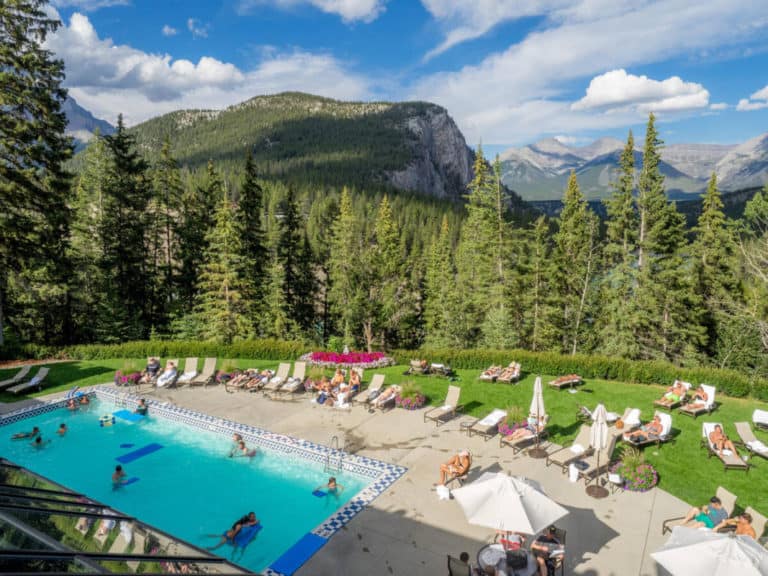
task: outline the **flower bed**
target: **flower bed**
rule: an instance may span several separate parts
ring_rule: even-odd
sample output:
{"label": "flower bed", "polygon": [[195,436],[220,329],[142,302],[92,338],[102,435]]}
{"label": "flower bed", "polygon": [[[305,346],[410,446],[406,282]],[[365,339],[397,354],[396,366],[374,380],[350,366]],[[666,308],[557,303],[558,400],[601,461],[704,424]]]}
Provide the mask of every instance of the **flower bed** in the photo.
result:
{"label": "flower bed", "polygon": [[395,398],[395,402],[396,406],[407,410],[416,410],[422,408],[426,402],[426,396],[421,393],[415,393],[415,394],[404,397],[398,394]]}
{"label": "flower bed", "polygon": [[115,386],[137,385],[141,377],[141,372],[131,372],[123,374],[119,369],[115,374],[114,380]]}
{"label": "flower bed", "polygon": [[645,492],[655,487],[658,483],[658,474],[655,468],[651,464],[643,463],[636,466],[632,466],[628,465],[623,462],[619,462],[611,467],[611,472],[620,475],[624,481],[624,489],[637,492]]}
{"label": "flower bed", "polygon": [[304,355],[299,359],[307,362],[312,365],[328,367],[334,367],[338,366],[368,368],[377,368],[395,364],[394,359],[387,357],[383,352],[357,352],[341,353],[326,351],[315,351]]}

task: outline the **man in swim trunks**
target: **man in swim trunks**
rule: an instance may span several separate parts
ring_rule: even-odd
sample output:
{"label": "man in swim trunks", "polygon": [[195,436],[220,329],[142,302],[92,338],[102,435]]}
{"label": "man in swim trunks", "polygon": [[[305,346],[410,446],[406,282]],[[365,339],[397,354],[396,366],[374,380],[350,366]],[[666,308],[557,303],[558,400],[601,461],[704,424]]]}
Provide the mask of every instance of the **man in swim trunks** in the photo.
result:
{"label": "man in swim trunks", "polygon": [[244,526],[248,525],[251,526],[258,524],[260,522],[256,517],[254,512],[251,512],[234,522],[231,528],[220,535],[208,535],[214,537],[220,537],[220,541],[216,545],[205,548],[210,551],[217,549],[226,543],[234,543],[234,538]]}
{"label": "man in swim trunks", "polygon": [[757,535],[752,523],[752,516],[748,513],[745,512],[738,517],[724,520],[715,526],[714,530],[716,531],[729,526],[736,526],[735,534],[748,536],[757,541]]}
{"label": "man in swim trunks", "polygon": [[140,398],[138,405],[134,411],[137,415],[138,414],[146,416],[148,411],[148,407],[144,398]]}
{"label": "man in swim trunks", "polygon": [[724,449],[730,450],[733,454],[738,454],[738,453],[733,443],[724,433],[721,426],[717,424],[709,435],[709,439],[713,447],[718,450],[719,454],[722,458]]}
{"label": "man in swim trunks", "polygon": [[62,423],[58,429],[57,432],[58,435],[63,436],[65,435],[68,429],[65,423]]}
{"label": "man in swim trunks", "polygon": [[670,406],[680,401],[680,399],[684,397],[687,391],[686,387],[681,381],[677,380],[657,402],[669,406]]}
{"label": "man in swim trunks", "polygon": [[38,436],[40,432],[39,428],[36,425],[31,432],[22,432],[12,435],[11,439],[19,439],[30,438]]}
{"label": "man in swim trunks", "polygon": [[638,430],[624,434],[623,438],[631,442],[641,442],[648,439],[651,436],[660,436],[663,430],[663,426],[659,415],[655,414],[652,421],[640,427]]}
{"label": "man in swim trunks", "polygon": [[704,527],[712,529],[720,524],[728,518],[728,514],[722,506],[720,499],[715,496],[710,499],[710,504],[700,507],[694,507],[690,509],[683,522],[683,525],[692,528],[699,528]]}
{"label": "man in swim trunks", "polygon": [[117,465],[113,474],[112,473],[112,478],[113,490],[124,484],[126,479],[127,474],[123,469],[121,465]]}
{"label": "man in swim trunks", "polygon": [[468,471],[471,465],[471,457],[469,451],[463,450],[440,466],[440,480],[439,485],[444,485],[449,476],[452,477],[464,476]]}

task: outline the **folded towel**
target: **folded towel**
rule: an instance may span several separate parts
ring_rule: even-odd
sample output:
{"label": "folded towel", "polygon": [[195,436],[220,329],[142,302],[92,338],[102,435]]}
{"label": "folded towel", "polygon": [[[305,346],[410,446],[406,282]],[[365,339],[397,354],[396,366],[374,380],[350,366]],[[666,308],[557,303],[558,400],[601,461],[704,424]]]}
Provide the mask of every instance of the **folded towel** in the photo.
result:
{"label": "folded towel", "polygon": [[768,447],[762,441],[756,440],[747,443],[747,445],[755,451],[763,453],[768,452]]}
{"label": "folded towel", "polygon": [[179,381],[184,382],[190,381],[191,380],[195,377],[197,376],[198,372],[194,371],[190,372],[185,372],[179,377]]}
{"label": "folded towel", "polygon": [[570,451],[575,454],[580,454],[584,452],[585,448],[579,444],[574,444],[570,447]]}
{"label": "folded towel", "polygon": [[499,423],[506,415],[506,412],[500,409],[496,409],[477,423],[480,425],[489,426]]}
{"label": "folded towel", "polygon": [[448,404],[444,404],[440,409],[444,411],[448,410],[452,410],[453,408],[453,406]]}

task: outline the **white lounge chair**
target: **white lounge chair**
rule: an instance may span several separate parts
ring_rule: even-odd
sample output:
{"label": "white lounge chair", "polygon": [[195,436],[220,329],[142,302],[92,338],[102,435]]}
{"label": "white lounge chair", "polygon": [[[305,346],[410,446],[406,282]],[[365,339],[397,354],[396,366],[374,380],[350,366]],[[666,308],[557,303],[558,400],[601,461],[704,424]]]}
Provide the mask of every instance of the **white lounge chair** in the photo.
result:
{"label": "white lounge chair", "polygon": [[752,420],[755,426],[762,429],[768,429],[768,411],[763,410],[755,409],[752,416]]}
{"label": "white lounge chair", "polygon": [[623,437],[623,440],[632,446],[638,448],[644,447],[650,444],[656,444],[659,448],[661,444],[671,439],[672,423],[672,418],[670,414],[658,411],[657,410],[653,416],[658,416],[662,426],[661,433],[657,435],[653,434],[646,434],[645,439],[641,440],[636,440],[627,437]]}
{"label": "white lounge chair", "polygon": [[31,390],[36,388],[41,391],[43,382],[45,379],[49,371],[49,367],[44,367],[39,369],[35,376],[32,377],[29,381],[20,383],[8,388],[8,391],[17,394]]}
{"label": "white lounge chair", "polygon": [[736,453],[729,450],[722,450],[722,455],[715,447],[710,440],[710,435],[714,430],[716,425],[720,425],[722,429],[722,424],[714,422],[704,422],[702,425],[702,446],[706,446],[710,458],[715,455],[722,462],[725,471],[732,469],[743,470],[748,473],[749,465]]}
{"label": "white lounge chair", "polygon": [[437,426],[455,416],[456,412],[461,410],[463,406],[459,405],[460,396],[461,392],[461,388],[453,385],[449,385],[447,394],[443,405],[439,407],[431,409],[424,413],[424,423],[428,420],[433,420]]}
{"label": "white lounge chair", "polygon": [[353,401],[357,403],[364,404],[370,403],[381,391],[384,383],[385,376],[382,374],[374,374],[367,389],[360,391],[357,395],[353,397]]}
{"label": "white lounge chair", "polygon": [[494,409],[493,411],[482,419],[475,422],[470,426],[465,429],[470,437],[476,434],[483,436],[486,440],[492,437],[497,433],[499,425],[507,416],[507,412],[499,409]]}
{"label": "white lounge chair", "polygon": [[757,438],[747,422],[736,422],[735,425],[737,433],[739,436],[744,447],[753,454],[768,459],[768,446]]}
{"label": "white lounge chair", "polygon": [[704,402],[693,402],[684,405],[679,408],[679,413],[688,415],[695,418],[699,415],[706,413],[711,413],[716,407],[715,401],[716,387],[705,384],[701,384],[702,389],[707,393],[707,400]]}
{"label": "white lounge chair", "polygon": [[277,391],[284,385],[288,378],[290,370],[290,363],[280,363],[276,375],[261,389],[265,391]]}
{"label": "white lounge chair", "polygon": [[562,447],[551,445],[553,451],[547,455],[546,465],[554,464],[561,467],[562,472],[566,471],[571,463],[583,457],[588,456],[594,451],[590,446],[590,427],[586,425],[582,425],[576,437],[570,446]]}
{"label": "white lounge chair", "polygon": [[177,385],[180,386],[184,384],[189,384],[198,374],[197,370],[198,358],[196,357],[188,357],[185,361],[184,372],[177,378]]}
{"label": "white lounge chair", "polygon": [[306,372],[306,362],[295,362],[294,367],[293,376],[287,379],[285,383],[279,388],[280,392],[290,393],[294,393],[298,391],[303,390]]}

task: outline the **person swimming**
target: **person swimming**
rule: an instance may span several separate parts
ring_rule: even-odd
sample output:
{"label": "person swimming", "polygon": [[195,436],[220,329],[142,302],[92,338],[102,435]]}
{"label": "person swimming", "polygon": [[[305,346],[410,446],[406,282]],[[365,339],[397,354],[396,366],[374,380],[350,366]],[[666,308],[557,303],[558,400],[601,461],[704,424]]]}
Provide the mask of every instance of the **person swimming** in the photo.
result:
{"label": "person swimming", "polygon": [[137,414],[146,416],[148,412],[148,407],[144,398],[141,398],[134,412],[135,413]]}
{"label": "person swimming", "polygon": [[17,439],[32,438],[37,436],[41,433],[39,429],[36,425],[31,432],[23,432],[17,433],[11,436],[11,439]]}
{"label": "person swimming", "polygon": [[251,458],[256,455],[257,450],[254,448],[249,449],[243,440],[239,440],[237,447],[231,454],[232,457],[246,457]]}
{"label": "person swimming", "polygon": [[123,469],[121,465],[117,465],[112,475],[112,479],[113,489],[116,489],[123,485],[126,481],[127,473]]}
{"label": "person swimming", "polygon": [[334,495],[338,496],[344,489],[343,485],[338,484],[335,477],[330,477],[327,484],[319,486],[314,491],[324,491],[330,495]]}
{"label": "person swimming", "polygon": [[42,448],[49,443],[50,443],[50,440],[43,441],[42,436],[38,435],[30,445],[36,449],[40,449]]}
{"label": "person swimming", "polygon": [[57,432],[58,435],[63,436],[65,435],[68,430],[68,429],[65,423],[62,423],[58,429]]}
{"label": "person swimming", "polygon": [[223,534],[209,534],[208,537],[219,537],[220,541],[215,545],[205,548],[210,551],[211,551],[216,549],[227,543],[234,544],[235,537],[244,526],[252,526],[257,525],[259,521],[254,512],[249,512],[248,514],[235,521],[230,529],[226,530]]}
{"label": "person swimming", "polygon": [[78,410],[78,406],[73,398],[70,398],[67,402],[66,406],[68,410],[73,411],[74,411]]}

